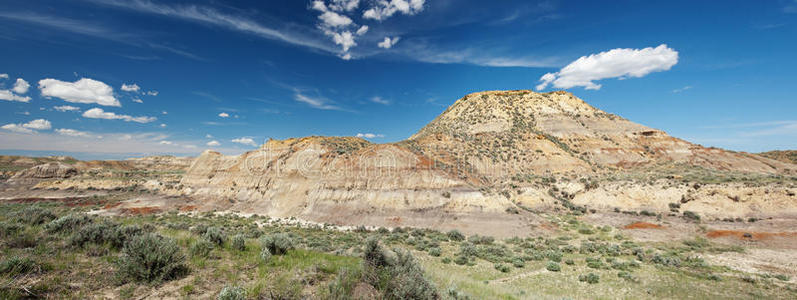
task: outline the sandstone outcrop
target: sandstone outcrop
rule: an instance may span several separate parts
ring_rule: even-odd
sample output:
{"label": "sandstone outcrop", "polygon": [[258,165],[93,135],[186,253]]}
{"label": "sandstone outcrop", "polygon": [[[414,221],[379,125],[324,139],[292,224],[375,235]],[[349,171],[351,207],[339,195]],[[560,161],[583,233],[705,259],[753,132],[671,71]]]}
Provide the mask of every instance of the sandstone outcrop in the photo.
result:
{"label": "sandstone outcrop", "polygon": [[57,162],[52,162],[50,163],[38,165],[16,173],[10,180],[21,179],[43,179],[64,178],[68,178],[78,174],[78,170],[73,166]]}
{"label": "sandstone outcrop", "polygon": [[[705,147],[672,137],[662,131],[637,124],[595,108],[567,92],[538,93],[530,91],[495,91],[470,94],[457,101],[442,114],[407,140],[389,144],[374,144],[362,139],[350,137],[311,137],[269,141],[259,149],[235,157],[205,150],[190,166],[181,181],[184,193],[205,200],[205,204],[215,207],[278,216],[304,216],[316,219],[333,214],[343,216],[393,214],[404,212],[430,212],[463,214],[515,212],[517,208],[553,207],[571,200],[588,207],[610,207],[616,203],[629,208],[663,208],[683,191],[664,189],[636,193],[621,184],[600,188],[580,183],[598,179],[608,181],[654,170],[669,180],[668,185],[681,184],[675,171],[680,168],[780,178],[778,205],[757,206],[756,201],[764,201],[753,197],[747,208],[735,210],[736,216],[754,212],[759,207],[797,214],[797,202],[787,185],[794,184],[795,165],[755,155]],[[733,187],[740,193],[763,195],[763,190],[747,190],[743,187]],[[707,206],[721,207],[706,201],[689,204],[697,209]],[[554,188],[556,178],[578,183]],[[654,202],[646,202],[647,196],[626,196],[649,192]],[[600,202],[603,196],[613,199],[605,203]]]}

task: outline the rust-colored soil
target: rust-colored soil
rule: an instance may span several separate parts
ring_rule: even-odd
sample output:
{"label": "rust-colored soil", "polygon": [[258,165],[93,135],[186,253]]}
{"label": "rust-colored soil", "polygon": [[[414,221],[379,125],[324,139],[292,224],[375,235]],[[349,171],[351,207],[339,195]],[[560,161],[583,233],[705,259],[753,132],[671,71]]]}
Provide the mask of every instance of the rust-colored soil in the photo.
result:
{"label": "rust-colored soil", "polygon": [[750,232],[746,231],[726,230],[714,230],[707,233],[707,237],[711,238],[734,237],[739,239],[756,240],[764,240],[776,237],[797,238],[797,232],[779,232],[775,233],[765,232]]}
{"label": "rust-colored soil", "polygon": [[188,212],[197,210],[197,206],[195,205],[187,205],[179,207],[179,211],[184,212]]}
{"label": "rust-colored soil", "polygon": [[663,228],[663,226],[656,224],[644,222],[636,222],[625,226],[624,229],[659,229]]}
{"label": "rust-colored soil", "polygon": [[159,207],[132,207],[128,208],[121,208],[121,214],[140,215],[144,215],[158,213],[162,211]]}

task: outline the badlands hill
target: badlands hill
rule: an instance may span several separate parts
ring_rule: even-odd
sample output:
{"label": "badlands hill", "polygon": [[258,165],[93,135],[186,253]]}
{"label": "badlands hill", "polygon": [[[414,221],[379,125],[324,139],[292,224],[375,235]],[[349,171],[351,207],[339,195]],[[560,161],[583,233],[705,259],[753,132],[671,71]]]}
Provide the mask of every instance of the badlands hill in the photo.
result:
{"label": "badlands hill", "polygon": [[226,156],[208,150],[195,160],[181,180],[182,193],[202,200],[204,206],[279,216],[298,216],[323,222],[344,220],[381,226],[398,218],[439,222],[443,216],[470,214],[486,215],[508,211],[548,209],[567,209],[583,211],[590,209],[645,209],[668,212],[675,203],[710,215],[797,214],[797,201],[793,192],[797,165],[750,154],[703,147],[597,109],[567,92],[538,93],[531,91],[493,91],[470,94],[457,101],[438,117],[407,140],[389,144],[376,144],[354,137],[310,137],[268,141],[260,149],[237,156]]}

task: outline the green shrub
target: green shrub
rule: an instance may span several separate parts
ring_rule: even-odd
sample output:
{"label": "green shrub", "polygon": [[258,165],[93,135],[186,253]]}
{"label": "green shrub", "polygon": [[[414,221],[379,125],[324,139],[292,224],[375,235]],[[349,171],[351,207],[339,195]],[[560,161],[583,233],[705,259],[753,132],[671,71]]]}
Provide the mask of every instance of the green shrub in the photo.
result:
{"label": "green shrub", "polygon": [[187,269],[184,263],[185,258],[182,253],[178,245],[172,240],[154,233],[148,233],[135,237],[125,244],[121,257],[118,262],[118,269],[122,277],[131,279],[136,281],[153,282],[158,282],[173,279],[185,273]]}
{"label": "green shrub", "polygon": [[465,236],[459,231],[455,229],[456,230],[452,230],[447,233],[448,238],[452,241],[463,241],[465,238]]}
{"label": "green shrub", "polygon": [[505,273],[510,271],[510,267],[502,263],[498,263],[494,264],[494,266],[495,269]]}
{"label": "green shrub", "polygon": [[39,273],[46,271],[47,267],[27,257],[12,256],[12,257],[3,260],[0,264],[0,274],[12,277],[19,275],[23,275]]}
{"label": "green shrub", "polygon": [[223,245],[226,239],[221,229],[217,227],[208,227],[202,237],[206,240],[220,246]]}
{"label": "green shrub", "polygon": [[683,218],[689,220],[696,221],[700,221],[700,217],[697,213],[690,211],[684,211],[683,214]]}
{"label": "green shrub", "polygon": [[441,261],[442,263],[447,264],[451,263],[451,259],[448,257],[444,257]]}
{"label": "green shrub", "polygon": [[46,230],[51,233],[68,232],[72,232],[77,230],[84,225],[93,222],[93,219],[83,214],[71,214],[69,215],[63,216],[50,222],[45,225]]}
{"label": "green shrub", "polygon": [[464,265],[468,263],[468,257],[463,255],[458,255],[454,260],[455,263],[459,265]]}
{"label": "green shrub", "polygon": [[223,287],[219,294],[217,298],[219,300],[246,300],[246,292],[243,288],[236,286],[232,286],[226,285],[228,286]]}
{"label": "green shrub", "polygon": [[199,257],[206,258],[210,256],[210,254],[215,247],[215,244],[209,241],[203,240],[198,240],[193,243],[189,249],[190,255],[195,257]]}
{"label": "green shrub", "polygon": [[783,274],[778,274],[774,275],[775,278],[780,280],[783,281],[789,281],[790,279],[791,278],[787,275]]}
{"label": "green shrub", "polygon": [[434,248],[430,248],[429,251],[428,251],[431,256],[439,257],[441,254],[441,249],[437,247],[432,247]]}
{"label": "green shrub", "polygon": [[20,211],[16,215],[16,219],[20,222],[33,225],[37,225],[46,223],[56,219],[56,215],[49,210],[41,207],[35,206],[29,206]]}
{"label": "green shrub", "polygon": [[433,284],[425,278],[423,271],[420,266],[415,260],[410,253],[398,249],[394,250],[395,255],[395,259],[391,259],[379,245],[375,238],[369,238],[366,242],[363,258],[363,280],[375,287],[382,292],[384,298],[389,299],[439,299],[437,291]]}
{"label": "green shrub", "polygon": [[565,260],[565,263],[568,265],[573,265],[575,264],[574,260],[570,259],[566,259],[568,260]]}
{"label": "green shrub", "polygon": [[17,236],[17,235],[23,228],[23,226],[17,223],[13,222],[0,222],[0,237],[6,238],[7,237]]}
{"label": "green shrub", "polygon": [[517,257],[516,257],[512,259],[512,265],[516,268],[521,268],[525,267],[525,263],[521,258]]}
{"label": "green shrub", "polygon": [[578,232],[581,234],[589,235],[594,234],[594,232],[591,228],[587,227],[582,227],[578,229]]}
{"label": "green shrub", "polygon": [[111,246],[115,248],[122,248],[126,242],[133,238],[143,234],[149,231],[153,231],[155,228],[149,228],[153,226],[146,226],[142,227],[138,225],[123,225],[117,227],[110,241]]}
{"label": "green shrub", "polygon": [[245,239],[244,235],[240,234],[238,234],[232,237],[231,248],[235,250],[241,251],[245,251],[246,250]]}
{"label": "green shrub", "polygon": [[268,249],[272,255],[280,255],[284,254],[289,250],[293,249],[293,242],[287,234],[279,233],[268,236],[261,237],[260,241],[262,249]]}
{"label": "green shrub", "polygon": [[82,247],[88,243],[101,244],[110,243],[114,236],[119,225],[106,221],[96,223],[92,223],[82,227],[70,237],[69,242],[72,246]]}
{"label": "green shrub", "polygon": [[260,258],[262,262],[269,262],[271,258],[272,254],[271,254],[270,250],[266,249],[262,249],[260,253]]}
{"label": "green shrub", "polygon": [[586,282],[590,284],[594,284],[598,283],[600,278],[599,275],[593,273],[589,273],[585,275],[579,275],[579,281],[584,282]]}
{"label": "green shrub", "polygon": [[561,271],[561,267],[558,263],[554,262],[549,262],[546,267],[546,268],[548,271],[557,272]]}
{"label": "green shrub", "polygon": [[460,246],[460,255],[465,256],[477,256],[479,253],[478,249],[472,244],[468,242],[466,243],[462,243]]}

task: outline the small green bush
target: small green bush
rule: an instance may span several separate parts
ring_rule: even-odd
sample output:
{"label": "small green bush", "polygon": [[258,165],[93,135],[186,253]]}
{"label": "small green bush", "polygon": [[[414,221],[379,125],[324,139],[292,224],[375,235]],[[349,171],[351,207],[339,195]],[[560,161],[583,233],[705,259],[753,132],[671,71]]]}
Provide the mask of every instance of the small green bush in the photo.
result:
{"label": "small green bush", "polygon": [[41,207],[35,206],[29,206],[20,211],[16,215],[16,219],[20,222],[32,225],[38,225],[46,223],[56,219],[56,215],[49,210]]}
{"label": "small green bush", "polygon": [[700,217],[697,213],[690,211],[684,211],[683,214],[683,218],[687,220],[698,221],[700,221]]}
{"label": "small green bush", "polygon": [[549,262],[546,267],[546,268],[548,271],[557,272],[561,271],[561,267],[558,263],[554,262]]}
{"label": "small green bush", "polygon": [[431,256],[438,257],[441,255],[441,249],[437,247],[432,247],[434,248],[430,248],[429,251],[428,251]]}
{"label": "small green bush", "polygon": [[579,281],[584,282],[586,282],[590,284],[594,284],[598,283],[600,278],[599,275],[593,273],[589,273],[585,275],[579,275]]}
{"label": "small green bush", "polygon": [[290,237],[286,234],[282,233],[277,234],[264,236],[260,238],[261,248],[269,250],[271,254],[276,255],[280,255],[284,254],[289,250],[293,249],[293,242]]}
{"label": "small green bush", "polygon": [[189,249],[190,255],[195,257],[199,257],[206,258],[210,256],[210,254],[215,247],[215,244],[209,241],[203,240],[198,240],[193,243]]}
{"label": "small green bush", "polygon": [[223,245],[226,239],[221,229],[217,227],[208,227],[202,237],[206,240],[220,246]]}
{"label": "small green bush", "polygon": [[575,264],[574,260],[570,259],[566,259],[568,260],[565,260],[565,263],[568,265],[573,265]]}
{"label": "small green bush", "polygon": [[463,255],[458,255],[454,260],[455,263],[459,265],[464,265],[468,263],[468,257]]}
{"label": "small green bush", "polygon": [[88,243],[100,244],[109,243],[113,238],[119,225],[104,220],[103,222],[93,223],[87,225],[81,228],[70,237],[69,242],[72,246],[82,247]]}
{"label": "small green bush", "polygon": [[266,249],[262,249],[260,253],[260,258],[262,262],[269,262],[271,258],[272,254],[271,254],[270,250]]}
{"label": "small green bush", "polygon": [[459,231],[455,229],[456,230],[452,230],[447,233],[448,238],[452,241],[463,241],[465,238],[465,236]]}
{"label": "small green bush", "polygon": [[45,225],[46,230],[51,233],[72,232],[77,230],[84,225],[93,222],[93,219],[83,214],[72,214],[63,216],[50,222]]}
{"label": "small green bush", "polygon": [[245,251],[246,249],[245,240],[245,236],[241,234],[238,234],[232,237],[231,248],[238,251]]}
{"label": "small green bush", "polygon": [[494,266],[495,269],[505,273],[510,271],[510,267],[502,263],[498,263],[494,264]]}
{"label": "small green bush", "polygon": [[226,285],[228,286],[223,287],[219,294],[217,298],[219,300],[246,300],[246,292],[243,288],[236,286],[232,286]]}
{"label": "small green bush", "polygon": [[158,282],[173,279],[185,273],[187,269],[184,262],[185,258],[181,251],[179,246],[172,240],[154,233],[149,233],[137,236],[127,242],[122,252],[122,255],[118,262],[118,270],[123,278],[128,278],[136,281],[153,282]]}
{"label": "small green bush", "polygon": [[390,258],[380,246],[375,238],[367,238],[363,258],[363,280],[381,291],[384,299],[438,299],[439,296],[435,287],[425,276],[421,267],[410,253],[398,249],[394,250],[395,258]]}
{"label": "small green bush", "polygon": [[33,274],[38,273],[45,271],[47,267],[27,257],[12,256],[12,257],[3,260],[0,264],[0,274],[12,277],[19,275]]}
{"label": "small green bush", "polygon": [[512,265],[516,268],[521,268],[525,267],[525,263],[521,258],[517,257],[516,257],[512,259]]}

